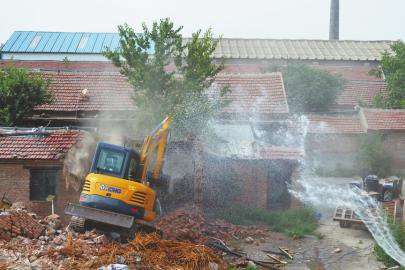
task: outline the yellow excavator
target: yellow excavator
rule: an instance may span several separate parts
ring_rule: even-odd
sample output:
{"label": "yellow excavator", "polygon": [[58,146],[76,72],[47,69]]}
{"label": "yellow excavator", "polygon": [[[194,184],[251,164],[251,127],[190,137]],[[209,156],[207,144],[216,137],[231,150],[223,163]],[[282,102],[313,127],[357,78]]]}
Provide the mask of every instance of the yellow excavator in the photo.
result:
{"label": "yellow excavator", "polygon": [[105,229],[111,231],[111,227],[116,231],[133,234],[139,230],[155,230],[150,224],[161,212],[161,207],[156,192],[156,187],[162,179],[160,176],[164,160],[169,133],[169,128],[171,121],[171,117],[167,117],[145,138],[140,152],[135,151],[133,147],[129,148],[102,142],[98,143],[94,156],[90,172],[85,179],[78,204],[69,203],[65,209],[65,213],[72,216],[69,227],[77,231],[83,231],[89,228]]}

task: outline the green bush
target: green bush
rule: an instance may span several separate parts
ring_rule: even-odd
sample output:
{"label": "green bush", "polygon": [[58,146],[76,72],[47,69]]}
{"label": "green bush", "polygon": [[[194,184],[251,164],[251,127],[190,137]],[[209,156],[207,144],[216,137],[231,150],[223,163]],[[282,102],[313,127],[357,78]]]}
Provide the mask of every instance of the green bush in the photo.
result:
{"label": "green bush", "polygon": [[316,235],[315,231],[318,224],[313,210],[309,208],[291,209],[285,211],[269,212],[265,210],[257,208],[248,208],[240,205],[236,205],[230,208],[219,210],[215,215],[237,225],[251,225],[260,223],[268,225],[272,230],[283,233],[292,237],[302,237],[309,234]]}
{"label": "green bush", "polygon": [[[391,229],[394,237],[402,250],[405,250],[405,224],[403,223],[401,224],[391,224]],[[378,260],[383,262],[387,267],[391,267],[397,265],[398,265],[390,256],[386,254],[384,250],[377,244],[374,247],[374,251]],[[405,267],[401,267],[400,269],[405,270]]]}
{"label": "green bush", "polygon": [[52,101],[51,94],[47,89],[49,82],[44,80],[43,79],[40,74],[31,72],[31,74],[28,70],[21,68],[16,68],[11,66],[4,69],[0,69],[0,125],[13,126],[17,124],[25,117],[30,115],[33,111],[35,106],[40,104],[49,103]]}
{"label": "green bush", "polygon": [[279,67],[277,66],[269,67],[269,71],[281,71],[283,75],[283,79],[290,108],[293,112],[307,112],[328,111],[330,106],[334,104],[337,96],[344,88],[345,80],[340,76],[333,75],[326,71],[302,64],[291,64],[286,67]]}
{"label": "green bush", "polygon": [[383,139],[382,135],[378,133],[372,134],[366,134],[362,139],[360,147],[358,152],[357,159],[358,164],[359,168],[363,175],[375,174],[381,177],[385,177],[389,175],[391,171],[391,158],[387,151],[386,152],[383,146]]}

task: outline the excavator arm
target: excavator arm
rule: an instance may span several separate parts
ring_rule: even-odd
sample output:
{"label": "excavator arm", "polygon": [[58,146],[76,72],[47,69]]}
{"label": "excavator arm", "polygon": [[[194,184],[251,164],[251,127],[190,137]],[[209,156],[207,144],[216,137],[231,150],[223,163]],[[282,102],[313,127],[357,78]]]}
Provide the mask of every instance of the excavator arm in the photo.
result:
{"label": "excavator arm", "polygon": [[164,158],[168,139],[169,131],[170,124],[172,120],[171,117],[166,117],[144,140],[140,154],[140,164],[142,169],[141,174],[141,182],[145,184],[147,181],[147,174],[149,166],[153,166],[150,171],[152,172],[152,179],[156,180],[159,179],[160,175],[164,162]]}

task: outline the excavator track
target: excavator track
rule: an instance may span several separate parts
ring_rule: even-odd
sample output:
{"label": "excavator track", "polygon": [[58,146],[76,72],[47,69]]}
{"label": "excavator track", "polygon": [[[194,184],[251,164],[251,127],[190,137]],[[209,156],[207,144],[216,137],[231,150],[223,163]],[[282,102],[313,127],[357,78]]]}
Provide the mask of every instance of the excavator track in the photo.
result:
{"label": "excavator track", "polygon": [[85,225],[86,219],[81,217],[73,216],[72,215],[69,225],[69,227],[73,229],[74,231],[79,232],[84,232],[85,230]]}

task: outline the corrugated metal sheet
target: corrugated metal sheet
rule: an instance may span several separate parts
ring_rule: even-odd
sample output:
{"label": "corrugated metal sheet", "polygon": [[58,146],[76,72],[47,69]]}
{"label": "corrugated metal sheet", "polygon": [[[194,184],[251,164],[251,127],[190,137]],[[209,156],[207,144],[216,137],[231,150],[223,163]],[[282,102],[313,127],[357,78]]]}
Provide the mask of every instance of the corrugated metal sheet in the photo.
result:
{"label": "corrugated metal sheet", "polygon": [[[303,59],[320,60],[367,60],[369,61],[380,60],[381,53],[387,50],[389,51],[392,41],[377,41],[319,40],[253,39],[232,39],[224,38],[219,43],[215,53],[215,58],[256,59],[294,59],[299,60]],[[24,53],[29,52],[52,53],[82,53],[101,54],[106,48],[115,49],[119,47],[119,37],[117,33],[94,33],[72,32],[45,32],[23,31],[16,31],[11,36],[2,49],[2,53]],[[154,53],[152,49],[149,53]]]}
{"label": "corrugated metal sheet", "polygon": [[119,46],[119,37],[117,33],[94,33],[72,32],[49,32],[27,31],[15,31],[2,48],[2,53],[25,53],[29,52],[50,53],[94,53],[99,54],[103,52],[107,47],[113,50]]}

